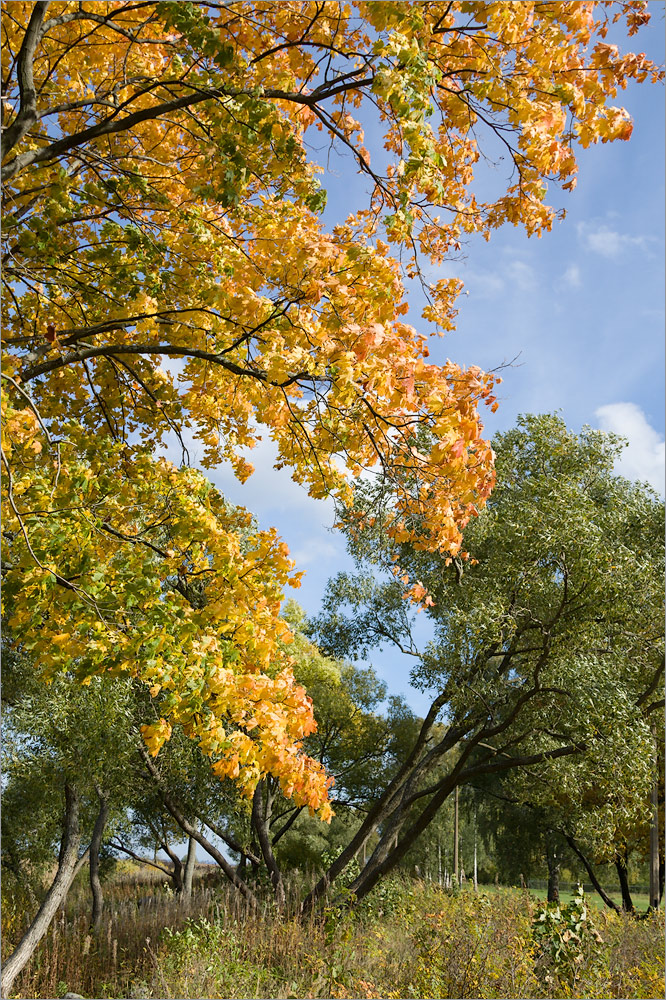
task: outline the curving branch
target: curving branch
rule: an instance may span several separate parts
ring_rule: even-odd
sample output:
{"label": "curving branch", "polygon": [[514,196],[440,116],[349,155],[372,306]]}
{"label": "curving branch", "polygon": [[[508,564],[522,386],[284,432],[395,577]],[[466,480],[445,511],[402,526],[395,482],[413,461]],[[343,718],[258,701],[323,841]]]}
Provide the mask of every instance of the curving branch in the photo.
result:
{"label": "curving branch", "polygon": [[[279,100],[306,106],[317,112],[317,101],[333,97],[342,92],[370,86],[375,78],[371,76],[364,79],[345,82],[336,86],[332,83],[324,88],[319,88],[316,97],[295,91],[287,91],[276,88],[265,88],[259,97],[255,92],[233,87],[197,90],[179,97],[118,117],[115,110],[101,122],[37,149],[18,154],[2,169],[2,180],[9,180],[28,166],[51,161],[62,155],[104,136],[125,132],[146,121],[162,118],[176,111],[187,109],[207,101],[230,99],[236,100],[246,98],[269,100]],[[21,136],[36,119],[36,103],[34,114]],[[37,39],[36,35],[31,49],[33,54]],[[32,84],[32,71],[29,78]]]}
{"label": "curving branch", "polygon": [[41,38],[44,17],[50,0],[40,0],[34,4],[29,23],[18,54],[17,69],[20,98],[19,110],[11,125],[3,133],[2,139],[5,155],[18,143],[37,120],[37,95],[34,84],[33,69],[35,50]]}
{"label": "curving branch", "polygon": [[118,355],[140,355],[163,354],[170,356],[177,356],[198,358],[220,366],[236,376],[249,376],[273,388],[285,388],[301,380],[312,380],[313,376],[306,372],[300,372],[290,376],[282,382],[274,382],[262,371],[242,367],[224,358],[222,354],[198,349],[183,345],[149,343],[145,344],[124,344],[90,347],[42,362],[24,369],[21,375],[24,384],[40,376],[78,362],[97,357],[114,357]]}

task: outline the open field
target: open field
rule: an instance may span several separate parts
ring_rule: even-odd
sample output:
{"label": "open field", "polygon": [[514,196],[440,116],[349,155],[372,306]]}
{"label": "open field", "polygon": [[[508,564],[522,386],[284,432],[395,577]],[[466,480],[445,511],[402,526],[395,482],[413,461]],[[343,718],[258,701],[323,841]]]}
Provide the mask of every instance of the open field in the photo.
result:
{"label": "open field", "polygon": [[[187,904],[157,885],[126,878],[106,887],[107,909],[99,936],[89,934],[88,900],[82,886],[53,925],[32,963],[17,980],[13,997],[41,999],[75,991],[87,997],[110,998],[140,997],[277,998],[516,998],[525,997],[656,998],[664,994],[664,941],[662,916],[639,920],[592,908],[573,948],[569,940],[563,958],[552,958],[565,926],[538,940],[533,933],[543,904],[529,891],[491,887],[452,893],[428,883],[391,877],[354,912],[333,910],[302,920],[277,915],[269,901],[254,915],[223,886],[199,884]],[[288,906],[294,912],[300,886],[294,884]]]}
{"label": "open field", "polygon": [[[632,893],[632,899],[638,912],[646,912],[649,904],[649,898],[648,894],[642,893]],[[597,893],[590,893],[588,897],[591,904],[601,910],[606,908],[604,902]],[[560,903],[570,903],[575,895],[571,890],[564,890],[560,892]],[[611,890],[607,893],[613,901],[620,907],[622,906],[620,892]],[[530,893],[540,899],[545,900],[547,894],[545,889],[531,889]]]}
{"label": "open field", "polygon": [[[645,913],[649,905],[649,897],[647,893],[641,892],[632,892],[632,897],[636,910],[640,913]],[[598,893],[586,889],[586,896],[590,904],[600,910],[605,910],[606,906]],[[560,889],[559,895],[561,904],[570,904],[576,895],[572,888]],[[534,897],[545,901],[547,897],[547,889],[529,887],[529,894]],[[619,889],[606,889],[609,896],[618,907],[622,907],[621,895]],[[498,888],[493,885],[484,885],[479,887],[479,891],[490,894],[496,891],[503,892],[508,891],[503,887]],[[522,890],[515,888],[517,892]]]}

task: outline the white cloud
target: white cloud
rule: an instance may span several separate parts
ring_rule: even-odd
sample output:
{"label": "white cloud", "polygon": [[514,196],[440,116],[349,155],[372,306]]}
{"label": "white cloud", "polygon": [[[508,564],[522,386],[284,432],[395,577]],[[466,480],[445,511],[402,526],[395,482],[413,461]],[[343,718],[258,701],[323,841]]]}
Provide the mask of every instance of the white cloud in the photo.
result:
{"label": "white cloud", "polygon": [[577,265],[573,264],[567,267],[563,275],[563,282],[567,285],[573,288],[577,288],[581,287],[582,283],[580,268]]}
{"label": "white cloud", "polygon": [[465,283],[471,291],[472,295],[479,299],[495,298],[502,294],[505,288],[505,282],[499,274],[488,271],[483,272],[469,272],[465,277]]}
{"label": "white cloud", "polygon": [[628,445],[623,451],[615,466],[616,472],[631,480],[646,481],[660,494],[664,495],[665,465],[665,440],[649,423],[640,407],[633,403],[621,402],[601,406],[595,412],[601,430],[618,434],[627,439]]}
{"label": "white cloud", "polygon": [[337,538],[337,545],[323,538],[314,535],[310,538],[305,540],[305,544],[300,545],[291,552],[291,556],[295,561],[299,569],[314,564],[321,565],[328,561],[333,565],[340,560],[341,549],[344,545],[339,534]]}
{"label": "white cloud", "polygon": [[648,238],[641,236],[633,236],[621,233],[604,224],[598,225],[592,225],[582,222],[577,227],[579,237],[586,248],[591,251],[609,259],[617,258],[625,251],[632,248],[636,248],[646,251],[648,247]]}
{"label": "white cloud", "polygon": [[510,283],[513,288],[517,288],[522,291],[529,291],[535,288],[536,282],[535,272],[532,266],[520,260],[512,260],[507,266],[506,271]]}

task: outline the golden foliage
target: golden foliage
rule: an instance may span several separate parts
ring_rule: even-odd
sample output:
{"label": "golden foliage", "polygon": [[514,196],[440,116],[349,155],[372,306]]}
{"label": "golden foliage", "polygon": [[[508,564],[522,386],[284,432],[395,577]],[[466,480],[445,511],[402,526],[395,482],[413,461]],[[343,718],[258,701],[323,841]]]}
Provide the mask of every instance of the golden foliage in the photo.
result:
{"label": "golden foliage", "polygon": [[[294,578],[286,549],[272,532],[256,532],[244,511],[231,510],[199,474],[158,457],[168,444],[191,437],[202,449],[205,468],[228,459],[242,481],[253,471],[242,452],[267,432],[278,447],[279,460],[312,495],[350,503],[354,476],[379,472],[391,490],[391,536],[456,556],[466,521],[485,503],[493,484],[492,452],[482,436],[478,404],[495,405],[493,376],[474,368],[428,363],[427,337],[407,321],[406,280],[419,277],[422,258],[437,266],[472,233],[486,235],[507,222],[540,236],[555,218],[545,201],[548,182],[575,187],[575,146],[630,136],[628,115],[607,103],[628,80],[657,75],[645,55],[623,54],[604,41],[609,21],[625,18],[631,35],[649,16],[646,3],[317,2],[144,3],[58,1],[2,5],[7,87],[3,109],[5,220],[5,424],[4,448],[8,607],[11,620],[46,672],[73,667],[83,678],[99,671],[129,671],[150,685],[162,718],[143,732],[154,753],[176,722],[201,740],[219,772],[251,790],[260,774],[275,773],[298,801],[326,809],[326,778],[298,749],[313,723],[310,705],[277,641],[287,633],[278,613],[283,586]],[[315,130],[349,153],[370,186],[370,200],[327,231],[316,163],[309,154]],[[512,182],[494,201],[477,198],[474,172],[485,142],[503,144],[515,170]],[[423,282],[429,299],[422,317],[440,334],[453,327],[460,281]],[[368,127],[382,136],[372,158],[363,142]]]}

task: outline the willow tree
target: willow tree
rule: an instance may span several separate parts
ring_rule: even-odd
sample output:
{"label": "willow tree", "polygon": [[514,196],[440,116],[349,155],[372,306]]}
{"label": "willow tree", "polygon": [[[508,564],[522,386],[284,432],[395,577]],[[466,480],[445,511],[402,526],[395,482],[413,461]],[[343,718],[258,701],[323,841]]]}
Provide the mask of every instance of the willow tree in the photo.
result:
{"label": "willow tree", "polygon": [[[377,514],[373,528],[359,534],[354,517],[349,520],[354,550],[361,560],[361,573],[340,575],[331,582],[315,631],[326,651],[335,655],[362,655],[372,648],[391,643],[411,656],[411,683],[433,699],[408,754],[377,796],[361,827],[328,872],[328,882],[341,873],[362,845],[379,833],[375,848],[350,888],[360,899],[400,861],[457,787],[483,784],[507,774],[524,775],[512,781],[515,796],[553,812],[564,833],[585,835],[600,856],[613,857],[616,849],[638,834],[647,853],[652,789],[658,779],[653,730],[663,709],[664,651],[663,504],[650,488],[613,475],[613,465],[622,445],[616,437],[587,428],[575,435],[557,415],[521,417],[516,428],[495,437],[497,484],[486,507],[465,532],[473,560],[439,556],[404,542],[396,565],[382,542],[383,493],[367,482],[359,486],[358,505]],[[418,581],[434,635],[426,647],[415,643],[400,574]],[[380,573],[382,552],[393,572]],[[326,890],[322,880],[309,903]]]}

